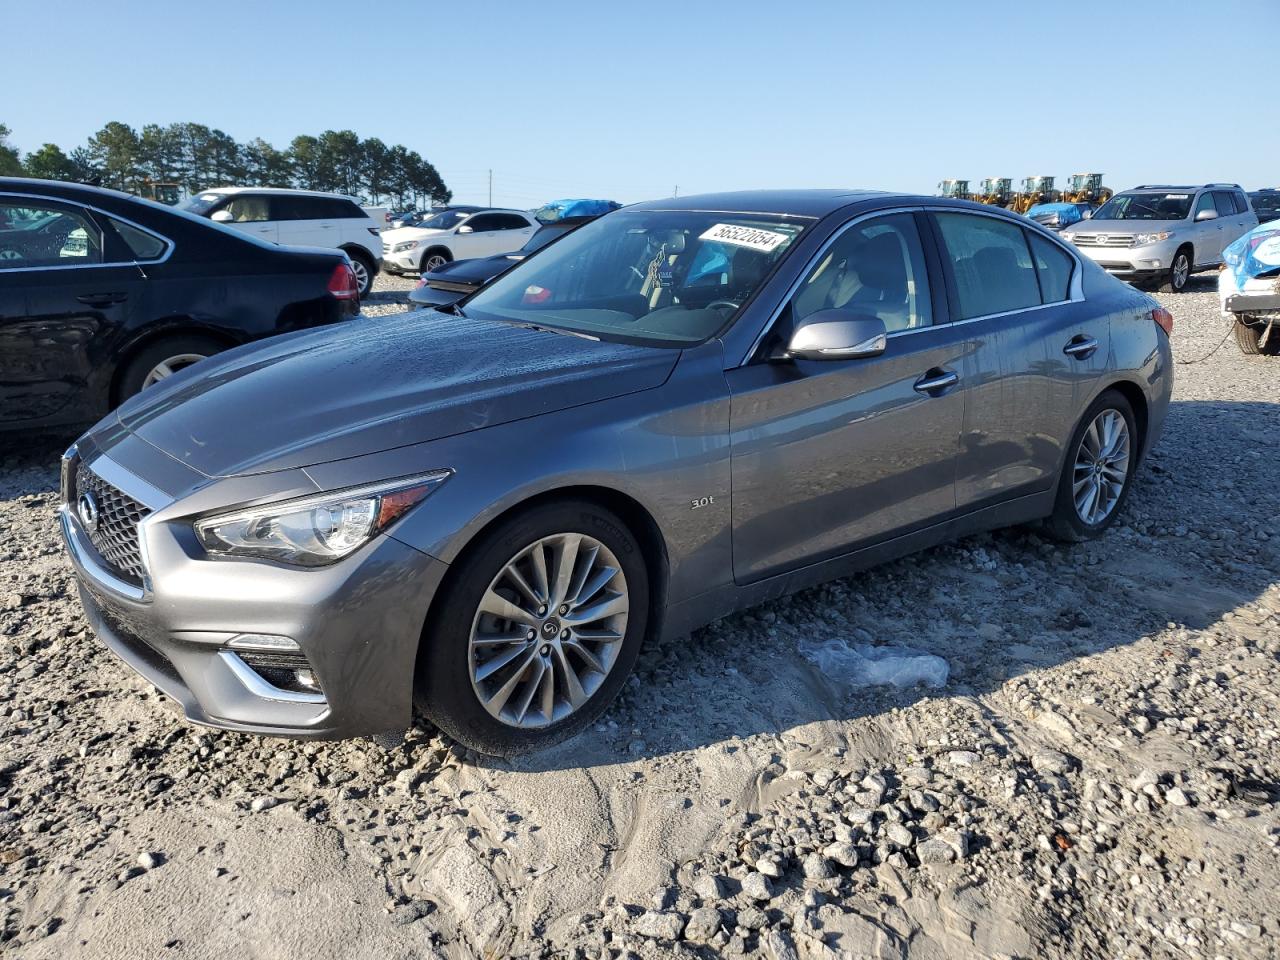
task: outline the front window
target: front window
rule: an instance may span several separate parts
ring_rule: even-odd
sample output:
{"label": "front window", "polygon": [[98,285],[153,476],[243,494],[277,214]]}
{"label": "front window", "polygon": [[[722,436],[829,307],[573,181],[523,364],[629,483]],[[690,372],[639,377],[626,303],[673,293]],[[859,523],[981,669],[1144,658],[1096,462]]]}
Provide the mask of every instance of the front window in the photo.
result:
{"label": "front window", "polygon": [[586,224],[537,257],[524,262],[476,294],[463,305],[468,315],[533,324],[591,336],[679,346],[701,342],[722,328],[761,285],[778,261],[792,248],[806,221],[779,215],[675,211],[623,211]]}
{"label": "front window", "polygon": [[1189,213],[1193,197],[1191,193],[1172,192],[1168,193],[1133,193],[1115,195],[1094,213],[1092,220],[1156,220],[1160,221],[1185,219]]}
{"label": "front window", "polygon": [[472,213],[465,211],[451,211],[445,210],[412,224],[417,228],[446,230],[453,228],[469,217]]}
{"label": "front window", "polygon": [[199,216],[204,216],[215,206],[225,198],[225,194],[215,193],[203,193],[192,196],[182,203],[177,205],[177,209],[186,211]]}

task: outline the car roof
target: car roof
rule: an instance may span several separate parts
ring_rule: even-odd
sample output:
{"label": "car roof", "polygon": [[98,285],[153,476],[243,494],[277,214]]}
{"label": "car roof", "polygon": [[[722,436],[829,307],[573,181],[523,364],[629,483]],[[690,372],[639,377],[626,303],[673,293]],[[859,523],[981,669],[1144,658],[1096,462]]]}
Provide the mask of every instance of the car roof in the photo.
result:
{"label": "car roof", "polygon": [[225,186],[208,188],[194,192],[198,194],[213,193],[228,195],[245,192],[249,192],[279,195],[290,195],[309,196],[346,199],[356,203],[360,202],[357,197],[332,192],[287,188],[244,186]]}
{"label": "car roof", "polygon": [[642,202],[627,209],[678,210],[786,215],[816,219],[859,201],[895,196],[895,194],[877,191],[850,189],[797,189],[793,190],[762,190],[738,191],[692,195]]}

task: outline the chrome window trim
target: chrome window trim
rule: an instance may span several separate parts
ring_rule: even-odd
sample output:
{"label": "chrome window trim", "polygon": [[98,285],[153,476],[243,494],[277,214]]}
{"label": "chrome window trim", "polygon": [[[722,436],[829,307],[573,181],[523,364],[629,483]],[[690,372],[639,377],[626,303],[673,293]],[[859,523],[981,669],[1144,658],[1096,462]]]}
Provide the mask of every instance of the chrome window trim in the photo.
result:
{"label": "chrome window trim", "polygon": [[170,258],[176,246],[175,242],[169,238],[124,216],[106,210],[92,204],[64,198],[39,194],[17,193],[6,191],[0,191],[0,201],[6,201],[10,199],[45,201],[65,206],[78,207],[90,210],[104,217],[122,222],[165,243],[166,248],[160,257],[143,260],[136,259],[106,263],[53,265],[25,267],[0,268],[0,277],[5,274],[48,270],[79,270],[109,268],[116,268],[124,266],[145,266],[162,264]]}

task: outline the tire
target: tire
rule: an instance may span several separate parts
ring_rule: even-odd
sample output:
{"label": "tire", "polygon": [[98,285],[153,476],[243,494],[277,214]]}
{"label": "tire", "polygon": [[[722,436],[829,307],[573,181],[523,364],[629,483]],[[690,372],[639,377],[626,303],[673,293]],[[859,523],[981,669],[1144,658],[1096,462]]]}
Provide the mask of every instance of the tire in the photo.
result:
{"label": "tire", "polygon": [[1181,293],[1185,291],[1190,279],[1194,266],[1192,249],[1188,247],[1182,247],[1177,250],[1173,259],[1170,269],[1161,286],[1162,290],[1173,293]]}
{"label": "tire", "polygon": [[[1141,448],[1141,441],[1130,402],[1119,391],[1109,390],[1099,396],[1086,410],[1070,439],[1059,480],[1053,512],[1044,524],[1046,531],[1054,538],[1064,542],[1080,542],[1098,537],[1112,525],[1123,509],[1131,490]],[[1109,504],[1104,514],[1090,516],[1087,497],[1088,487],[1082,487],[1080,492],[1085,498],[1085,510],[1077,502],[1076,483],[1078,479],[1088,480],[1081,466],[1082,460],[1093,460],[1092,452],[1100,435],[1091,432],[1091,427],[1106,414],[1118,415],[1124,426],[1126,440],[1124,472],[1118,495],[1114,491],[1116,459],[1110,458],[1112,469],[1101,471],[1101,478],[1107,481],[1105,486],[1099,484],[1100,496],[1105,496]]]}
{"label": "tire", "polygon": [[440,248],[433,248],[425,253],[420,264],[420,273],[426,273],[439,268],[453,259],[448,251]]}
{"label": "tire", "polygon": [[[162,339],[146,346],[128,361],[119,378],[115,399],[116,405],[123,402],[159,380],[202,359],[212,356],[227,348],[225,344],[212,338],[198,335],[180,335]],[[161,365],[169,365],[170,374],[158,375]]]}
{"label": "tire", "polygon": [[347,250],[357,281],[358,295],[361,300],[365,299],[371,290],[377,269],[372,259],[365,253]]}
{"label": "tire", "polygon": [[[647,567],[641,546],[622,520],[610,511],[589,501],[567,500],[537,506],[505,520],[479,537],[455,564],[433,608],[418,657],[415,693],[420,711],[450,738],[485,755],[510,756],[549,746],[569,738],[594,721],[618,693],[630,673],[648,627],[650,589]],[[513,563],[538,599],[554,599],[558,550],[565,550],[566,538],[582,537],[601,549],[576,553],[566,596],[579,581],[588,593],[577,606],[570,600],[565,623],[558,621],[563,606],[553,606],[541,616],[530,595],[519,592],[506,572]],[[625,598],[625,611],[578,622],[582,637],[567,628],[575,612],[614,609],[619,595]],[[552,590],[542,590],[532,558],[541,551]],[[480,608],[487,596],[489,608],[509,612],[518,600],[522,620],[504,619]],[[567,671],[572,670],[578,683],[576,708],[570,704]],[[546,670],[551,668],[552,710],[545,710]],[[589,640],[590,633],[618,635],[614,640]],[[619,571],[594,589],[590,588],[611,569]],[[585,648],[601,674],[576,650]],[[473,647],[473,636],[483,642]]]}
{"label": "tire", "polygon": [[1280,355],[1280,321],[1276,322],[1265,347],[1260,343],[1266,326],[1250,326],[1236,319],[1234,329],[1236,341],[1242,352],[1247,355]]}

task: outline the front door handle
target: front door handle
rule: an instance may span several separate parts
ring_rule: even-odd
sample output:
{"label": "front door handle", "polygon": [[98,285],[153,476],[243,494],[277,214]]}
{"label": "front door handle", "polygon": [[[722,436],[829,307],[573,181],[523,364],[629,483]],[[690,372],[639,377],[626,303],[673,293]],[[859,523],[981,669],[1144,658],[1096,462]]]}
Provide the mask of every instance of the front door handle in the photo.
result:
{"label": "front door handle", "polygon": [[955,372],[937,368],[933,368],[914,384],[914,388],[917,392],[937,396],[943,391],[959,382],[959,377]]}
{"label": "front door handle", "polygon": [[1095,338],[1083,334],[1074,336],[1064,347],[1062,351],[1066,354],[1081,360],[1087,359],[1095,353],[1098,347],[1098,342]]}
{"label": "front door handle", "polygon": [[75,298],[80,302],[87,305],[99,307],[107,306],[124,302],[128,297],[127,293],[121,292],[104,292],[90,294],[80,295]]}

